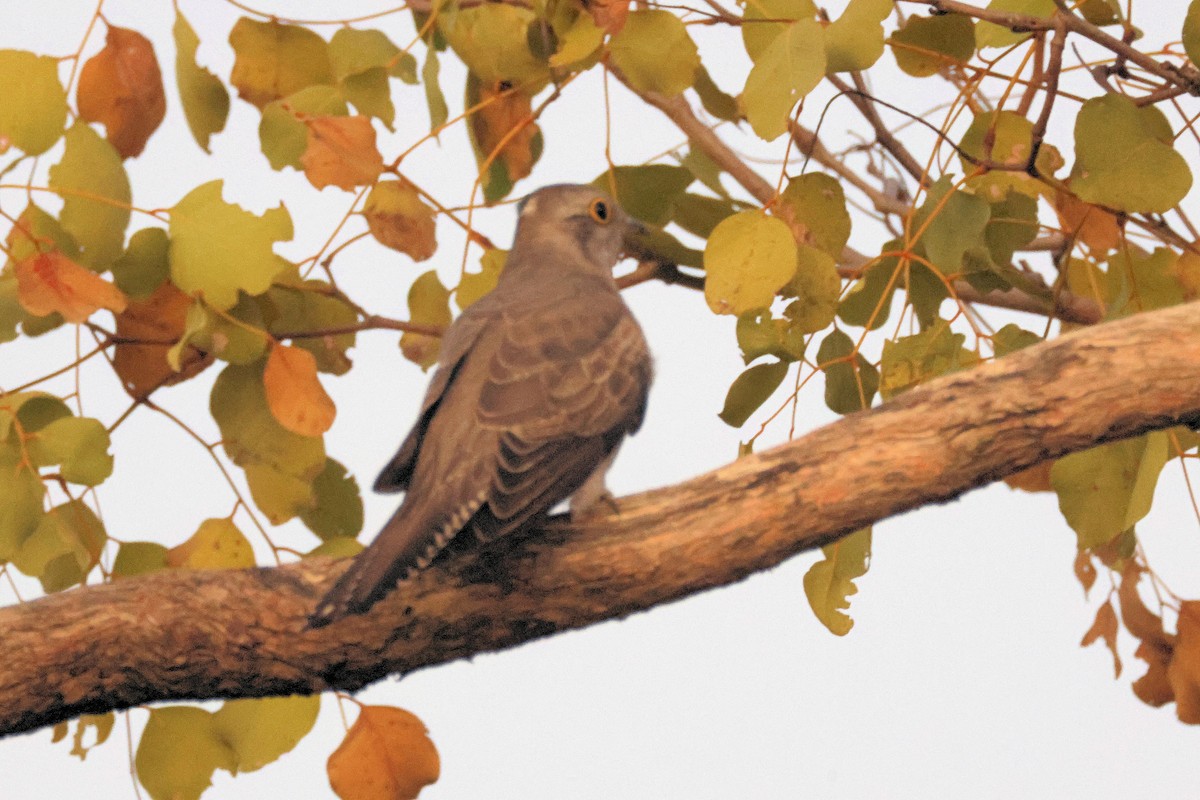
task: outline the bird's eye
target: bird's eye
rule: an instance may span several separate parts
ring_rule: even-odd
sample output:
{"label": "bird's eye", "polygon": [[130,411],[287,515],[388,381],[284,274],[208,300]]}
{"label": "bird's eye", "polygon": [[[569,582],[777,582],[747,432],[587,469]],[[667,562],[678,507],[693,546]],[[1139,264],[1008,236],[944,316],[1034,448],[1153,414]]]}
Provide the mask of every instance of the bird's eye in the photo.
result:
{"label": "bird's eye", "polygon": [[610,210],[607,203],[600,199],[594,199],[589,206],[589,214],[595,221],[606,225],[610,219]]}

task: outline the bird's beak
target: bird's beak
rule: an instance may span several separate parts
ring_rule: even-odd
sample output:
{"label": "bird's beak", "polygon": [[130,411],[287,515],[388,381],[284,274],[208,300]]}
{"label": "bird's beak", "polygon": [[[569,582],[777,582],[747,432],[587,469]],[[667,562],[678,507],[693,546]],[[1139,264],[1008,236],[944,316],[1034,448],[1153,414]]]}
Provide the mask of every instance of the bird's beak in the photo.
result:
{"label": "bird's beak", "polygon": [[649,238],[652,232],[650,228],[641,221],[631,217],[627,217],[625,223],[625,232],[622,245],[622,252],[627,257],[640,259],[646,257],[650,253]]}

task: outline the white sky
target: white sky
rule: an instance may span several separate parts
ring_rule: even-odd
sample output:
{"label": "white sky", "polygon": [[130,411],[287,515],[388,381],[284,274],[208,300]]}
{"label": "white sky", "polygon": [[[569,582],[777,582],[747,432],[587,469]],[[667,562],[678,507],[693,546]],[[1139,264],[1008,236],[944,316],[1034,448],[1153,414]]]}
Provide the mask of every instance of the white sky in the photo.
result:
{"label": "white sky", "polygon": [[[1052,496],[1015,493],[1001,486],[877,525],[872,566],[853,601],[854,631],[841,640],[826,632],[807,608],[800,580],[815,556],[803,556],[751,580],[623,620],[378,684],[359,695],[362,701],[403,706],[423,718],[441,755],[443,776],[422,798],[597,798],[861,798],[1178,796],[1196,783],[1199,732],[1134,699],[1127,682],[1143,672],[1127,636],[1121,645],[1127,673],[1114,683],[1107,651],[1077,647],[1104,589],[1088,603],[1070,571],[1075,545]],[[741,369],[730,318],[714,318],[696,292],[652,284],[627,293],[656,354],[657,378],[645,427],[623,450],[610,481],[617,495],[673,483],[725,463],[735,455],[739,434],[716,419],[728,385]],[[256,109],[235,99],[226,132],[215,137],[212,158],[200,151],[187,132],[173,86],[172,4],[112,0],[103,7],[111,23],[134,28],[153,39],[167,80],[168,117],[143,156],[127,164],[139,207],[170,207],[189,189],[214,177],[226,180],[225,198],[258,212],[283,200],[296,220],[297,239],[279,249],[293,259],[312,254],[345,211],[352,196],[333,188],[317,193],[300,174],[272,172],[258,150]],[[114,442],[117,472],[100,490],[106,526],[121,539],[184,540],[205,517],[226,515],[233,499],[205,454],[162,417],[141,411],[120,428]],[[340,411],[327,448],[367,485],[412,421],[426,377],[400,357],[394,332],[361,333],[352,374],[325,382]],[[131,798],[121,722],[110,741],[81,763],[44,731],[0,742],[0,798]],[[543,120],[547,152],[523,190],[549,183],[592,180],[604,162],[599,73],[581,78]],[[323,764],[344,733],[331,696],[312,734],[278,763],[234,779],[219,771],[207,798],[330,797]],[[1176,463],[1165,472],[1153,513],[1140,529],[1152,563],[1181,596],[1200,596],[1200,540]],[[0,1],[0,46],[61,55],[74,51],[94,5],[85,0]],[[372,311],[403,318],[407,283],[429,267],[371,245],[352,246],[335,264],[340,282]],[[461,127],[404,164],[411,177],[448,204],[463,203],[475,168]],[[638,163],[681,142],[677,132],[615,84],[613,150],[617,163]],[[201,41],[200,59],[226,80],[233,59],[225,37],[240,12],[223,2],[180,0]],[[36,341],[2,345],[0,385],[12,385],[71,359],[73,336],[65,332]],[[216,370],[161,395],[163,404],[215,440],[206,402]],[[399,91],[397,135],[382,140],[385,154],[399,152],[428,128],[420,87]],[[747,69],[739,41],[702,40],[703,59],[722,87],[735,90]],[[125,403],[105,367],[84,371],[86,413],[111,421]],[[300,16],[349,15],[384,3],[261,2],[260,7]],[[1176,36],[1186,3],[1169,0],[1138,21],[1156,42]],[[918,112],[928,106],[926,83],[877,80],[883,95]],[[444,223],[434,264],[451,283],[461,260],[461,238]],[[504,207],[476,215],[479,226],[499,244],[510,241],[514,212]],[[803,431],[832,419],[814,384],[801,407]],[[368,496],[365,539],[391,514],[395,498]],[[445,57],[442,82],[453,109],[461,105],[462,69]],[[402,13],[373,24],[404,46],[412,28]],[[844,100],[825,127],[834,150],[847,144]],[[881,238],[871,225],[859,225],[851,244],[877,253]],[[290,525],[275,540],[307,550],[316,540]],[[20,193],[0,192],[0,206],[14,214],[25,203]],[[746,146],[756,153],[780,158],[782,143]],[[147,714],[132,711],[136,731]],[[132,230],[150,223],[136,214]]]}

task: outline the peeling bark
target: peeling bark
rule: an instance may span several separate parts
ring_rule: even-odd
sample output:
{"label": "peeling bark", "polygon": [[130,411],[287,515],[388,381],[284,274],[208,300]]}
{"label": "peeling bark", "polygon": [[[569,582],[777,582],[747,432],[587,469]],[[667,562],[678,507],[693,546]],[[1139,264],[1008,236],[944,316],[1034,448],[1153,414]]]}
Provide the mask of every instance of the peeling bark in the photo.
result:
{"label": "peeling bark", "polygon": [[680,484],[622,499],[619,513],[577,525],[558,523],[501,553],[462,553],[437,564],[392,594],[369,614],[314,631],[304,630],[306,615],[346,564],[327,560],[242,571],[171,571],[66,592],[0,610],[0,736],[30,730],[76,716],[162,700],[230,698],[356,689],[392,673],[405,673],[628,614],[738,580],[862,527],[910,509],[946,500],[1042,461],[1097,444],[1200,418],[1200,305],[1189,304],[1079,331],[971,370],[932,381],[876,409],[852,415],[802,438]]}

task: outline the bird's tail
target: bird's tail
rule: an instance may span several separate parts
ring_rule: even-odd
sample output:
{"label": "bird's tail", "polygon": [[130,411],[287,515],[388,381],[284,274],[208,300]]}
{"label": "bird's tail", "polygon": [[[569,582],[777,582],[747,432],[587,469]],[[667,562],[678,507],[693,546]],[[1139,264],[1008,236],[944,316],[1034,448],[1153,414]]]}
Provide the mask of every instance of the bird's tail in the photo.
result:
{"label": "bird's tail", "polygon": [[442,532],[447,526],[438,524],[423,514],[413,513],[404,504],[387,523],[371,545],[358,555],[348,569],[321,600],[308,620],[308,628],[319,628],[348,616],[365,613],[392,590],[397,583],[429,563],[445,545],[456,530]]}

